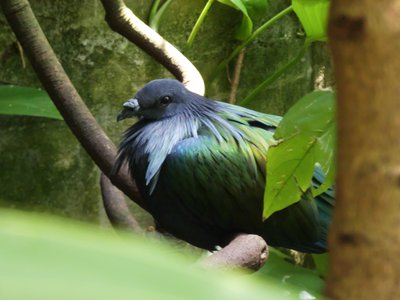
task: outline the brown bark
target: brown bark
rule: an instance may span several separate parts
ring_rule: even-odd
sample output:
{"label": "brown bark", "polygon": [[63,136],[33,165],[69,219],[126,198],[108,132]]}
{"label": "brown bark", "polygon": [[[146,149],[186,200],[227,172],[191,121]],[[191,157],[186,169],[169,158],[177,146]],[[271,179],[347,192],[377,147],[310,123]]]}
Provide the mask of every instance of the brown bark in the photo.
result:
{"label": "brown bark", "polygon": [[234,104],[236,104],[236,100],[237,92],[239,85],[240,81],[240,77],[244,59],[245,53],[246,48],[243,48],[239,53],[238,57],[237,57],[233,73],[233,77],[231,83],[231,89],[229,97],[229,103]]}
{"label": "brown bark", "polygon": [[332,0],[329,35],[336,74],[338,106],[338,156],[337,205],[330,237],[331,262],[326,291],[327,295],[333,299],[400,299],[400,126],[399,107],[400,85],[397,78],[400,73],[400,1],[392,0],[364,0],[360,1]]}
{"label": "brown bark", "polygon": [[137,233],[142,231],[140,226],[136,219],[133,217],[125,200],[125,195],[117,188],[113,185],[107,176],[102,173],[101,175],[100,182],[101,192],[103,201],[103,205],[106,213],[113,227]]}

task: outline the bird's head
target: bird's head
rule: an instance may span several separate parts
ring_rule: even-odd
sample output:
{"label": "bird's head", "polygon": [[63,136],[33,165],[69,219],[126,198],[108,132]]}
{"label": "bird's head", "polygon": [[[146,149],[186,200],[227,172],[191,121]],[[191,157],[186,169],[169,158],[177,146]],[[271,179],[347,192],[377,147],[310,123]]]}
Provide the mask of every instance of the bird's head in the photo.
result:
{"label": "bird's head", "polygon": [[117,120],[119,121],[127,118],[134,117],[156,120],[171,117],[181,112],[187,108],[191,98],[193,97],[193,93],[189,92],[181,82],[171,79],[157,79],[159,80],[154,80],[145,85],[134,97],[123,104],[124,109],[118,114]]}

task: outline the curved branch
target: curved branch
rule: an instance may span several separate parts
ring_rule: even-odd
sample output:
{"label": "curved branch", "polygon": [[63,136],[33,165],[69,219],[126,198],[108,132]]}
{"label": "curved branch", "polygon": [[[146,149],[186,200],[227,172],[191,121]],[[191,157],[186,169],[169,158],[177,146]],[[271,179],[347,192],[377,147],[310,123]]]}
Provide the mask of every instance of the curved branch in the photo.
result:
{"label": "curved branch", "polygon": [[[27,0],[4,0],[0,2],[4,13],[7,19],[23,48],[42,84],[63,117],[68,126],[84,148],[104,174],[110,174],[116,157],[116,147],[107,136],[88,109],[66,74],[47,40],[36,19]],[[137,203],[145,209],[145,205],[135,185],[126,170],[123,170],[110,178],[114,185],[115,185]]]}
{"label": "curved branch", "polygon": [[125,200],[124,194],[112,184],[108,177],[102,172],[100,179],[100,184],[103,202],[104,207],[109,220],[114,227],[127,230],[133,232],[140,232],[142,231],[139,224],[136,220],[132,215]]}
{"label": "curved branch", "polygon": [[246,269],[254,272],[260,269],[264,264],[268,257],[268,246],[264,239],[257,235],[251,234],[239,234],[225,247],[199,262],[199,265],[208,268],[231,269]]}
{"label": "curved branch", "polygon": [[105,18],[111,29],[125,37],[138,46],[167,69],[191,91],[204,96],[205,88],[203,78],[199,72],[189,60],[178,50],[133,14],[133,13],[125,4],[123,0],[101,0],[105,10],[106,14]]}

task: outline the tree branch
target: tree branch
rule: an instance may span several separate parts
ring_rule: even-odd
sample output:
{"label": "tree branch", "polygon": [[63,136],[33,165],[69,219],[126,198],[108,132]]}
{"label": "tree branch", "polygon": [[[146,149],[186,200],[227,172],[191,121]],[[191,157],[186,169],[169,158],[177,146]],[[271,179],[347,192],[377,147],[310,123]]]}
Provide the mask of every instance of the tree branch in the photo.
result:
{"label": "tree branch", "polygon": [[143,50],[167,69],[190,90],[200,95],[204,95],[205,89],[204,82],[200,73],[186,57],[172,45],[133,14],[133,13],[125,4],[123,0],[101,0],[105,10],[106,14],[105,18],[111,29],[125,37]]}
{"label": "tree branch", "polygon": [[140,232],[142,231],[139,224],[136,220],[132,215],[125,200],[124,194],[112,184],[108,177],[102,173],[100,180],[101,191],[103,200],[103,204],[108,218],[113,226],[114,227],[126,230],[133,232]]}
{"label": "tree branch", "polygon": [[230,269],[244,269],[252,271],[258,271],[264,264],[268,257],[268,246],[264,239],[257,235],[251,234],[239,234],[225,247],[199,262],[199,265],[207,268]]}
{"label": "tree branch", "polygon": [[[2,0],[1,4],[5,15],[31,63],[41,82],[73,133],[100,169],[106,174],[110,174],[112,168],[116,157],[116,147],[107,136],[97,122],[84,103],[65,72],[48,42],[35,17],[27,0]],[[142,199],[135,185],[127,172],[123,171],[110,178],[114,185],[115,185],[142,207],[145,208],[145,204]]]}

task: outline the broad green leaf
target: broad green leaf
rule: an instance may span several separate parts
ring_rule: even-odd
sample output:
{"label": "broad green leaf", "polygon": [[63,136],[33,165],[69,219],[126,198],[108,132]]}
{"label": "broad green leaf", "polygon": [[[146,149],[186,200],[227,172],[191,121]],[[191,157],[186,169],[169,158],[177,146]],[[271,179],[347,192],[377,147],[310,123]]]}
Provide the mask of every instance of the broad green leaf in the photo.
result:
{"label": "broad green leaf", "polygon": [[63,119],[51,100],[45,91],[35,88],[6,85],[0,85],[0,114],[15,115],[22,115],[43,117],[61,120]]}
{"label": "broad green leaf", "polygon": [[335,168],[336,125],[335,120],[335,102],[334,93],[330,91],[315,91],[305,96],[291,108],[283,118],[274,135],[278,143],[268,150],[267,173],[267,179],[264,200],[264,218],[268,218],[271,214],[284,208],[300,200],[302,194],[310,188],[315,167],[321,168],[326,177],[321,187],[313,190],[313,196],[323,193],[333,184]]}
{"label": "broad green leaf", "polygon": [[0,299],[15,300],[81,300],[94,299],[99,300],[122,299],[193,299],[297,299],[298,291],[288,284],[283,288],[273,281],[259,280],[234,273],[207,271],[193,266],[193,261],[181,256],[177,249],[169,247],[165,244],[147,239],[109,232],[85,225],[45,216],[5,210],[0,210]]}
{"label": "broad green leaf", "polygon": [[[287,255],[275,249],[270,247],[268,259],[264,267],[254,275],[268,281],[273,280],[283,288],[286,286],[296,286],[298,289],[298,293],[306,294],[307,293],[315,297],[315,299],[320,299],[325,285],[324,281],[316,270],[307,269],[303,267],[294,264],[290,262],[291,258]],[[313,298],[305,298],[309,300]],[[299,299],[303,299],[300,296]]]}
{"label": "broad green leaf", "polygon": [[327,24],[330,1],[328,0],[292,0],[292,6],[294,11],[298,17],[306,33],[308,39],[312,41],[325,41],[327,37]]}

